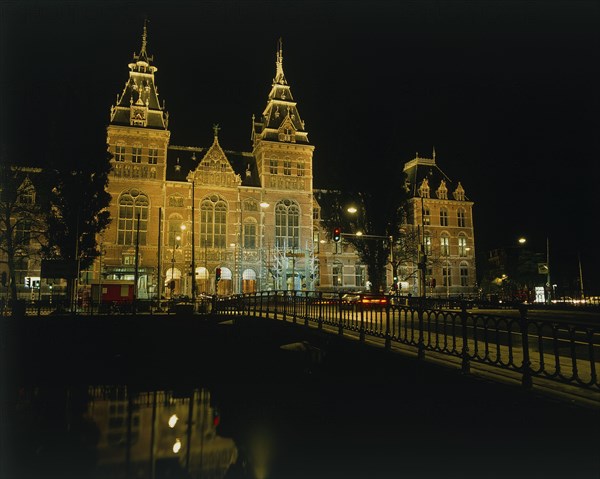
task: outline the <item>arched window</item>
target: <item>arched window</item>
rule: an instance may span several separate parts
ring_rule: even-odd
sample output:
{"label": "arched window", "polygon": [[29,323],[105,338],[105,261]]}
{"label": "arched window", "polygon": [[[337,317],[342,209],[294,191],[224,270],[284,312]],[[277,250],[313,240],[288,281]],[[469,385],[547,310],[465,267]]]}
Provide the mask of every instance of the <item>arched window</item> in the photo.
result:
{"label": "arched window", "polygon": [[217,195],[211,195],[210,197],[206,197],[201,201],[200,212],[200,246],[204,247],[225,248],[226,244],[226,233],[227,205],[223,199]]}
{"label": "arched window", "polygon": [[445,233],[444,232],[440,238],[440,254],[443,256],[449,256],[450,252],[449,245],[449,236]]}
{"label": "arched window", "polygon": [[275,230],[276,239],[275,237],[276,246],[285,248],[294,249],[299,247],[299,230],[300,210],[298,204],[291,200],[286,199],[281,201],[276,205],[275,212],[276,232]]}
{"label": "arched window", "polygon": [[119,199],[118,224],[118,234],[117,243],[121,245],[134,245],[136,241],[136,234],[139,230],[138,244],[142,245],[146,245],[146,235],[148,227],[149,209],[149,200],[146,194],[136,189],[132,189],[120,195]]}

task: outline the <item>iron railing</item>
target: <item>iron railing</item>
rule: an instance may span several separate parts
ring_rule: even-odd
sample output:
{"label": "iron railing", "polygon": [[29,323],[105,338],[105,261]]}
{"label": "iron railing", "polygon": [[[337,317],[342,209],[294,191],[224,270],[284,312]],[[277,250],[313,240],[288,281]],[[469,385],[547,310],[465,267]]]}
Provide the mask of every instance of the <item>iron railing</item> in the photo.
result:
{"label": "iron railing", "polygon": [[214,299],[211,311],[218,315],[232,315],[247,318],[270,318],[325,329],[340,335],[355,334],[363,343],[367,337],[380,339],[380,343],[387,349],[402,345],[414,348],[418,357],[423,359],[427,353],[436,353],[456,358],[464,372],[469,372],[472,364],[477,363],[514,372],[520,375],[522,385],[530,388],[534,377],[558,381],[586,388],[600,389],[597,372],[600,365],[600,320],[598,325],[566,320],[540,320],[529,318],[526,305],[519,305],[517,316],[494,314],[478,311],[489,305],[457,300],[435,300],[396,296],[384,296],[384,303],[368,301],[381,296],[361,294],[354,301],[347,301],[344,295],[318,292],[271,291]]}

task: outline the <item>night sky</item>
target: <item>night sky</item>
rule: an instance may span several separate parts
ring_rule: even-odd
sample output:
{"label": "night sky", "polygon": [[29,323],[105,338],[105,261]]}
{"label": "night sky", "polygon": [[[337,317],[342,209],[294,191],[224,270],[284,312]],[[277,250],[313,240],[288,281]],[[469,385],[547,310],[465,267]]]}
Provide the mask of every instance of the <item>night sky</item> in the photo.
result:
{"label": "night sky", "polygon": [[284,70],[315,149],[314,160],[314,187],[361,189],[376,187],[388,171],[420,154],[429,158],[435,146],[438,164],[452,180],[461,181],[469,198],[475,202],[475,233],[478,252],[515,244],[518,236],[527,236],[534,247],[543,252],[549,237],[553,282],[566,283],[576,279],[580,253],[586,291],[599,293],[600,250],[596,231],[599,201],[594,191],[600,182],[598,122],[599,92],[600,3],[596,1],[379,1],[259,2],[243,1],[193,2],[5,2],[0,3],[1,160],[45,165],[47,146],[60,137],[86,139],[104,135],[111,106],[125,84],[133,52],[139,52],[144,18],[148,18],[148,52],[153,55],[160,98],[166,101],[173,145],[209,146],[214,122],[221,124],[220,143],[226,149],[250,151],[251,116],[262,114],[274,75],[277,38],[283,37]]}

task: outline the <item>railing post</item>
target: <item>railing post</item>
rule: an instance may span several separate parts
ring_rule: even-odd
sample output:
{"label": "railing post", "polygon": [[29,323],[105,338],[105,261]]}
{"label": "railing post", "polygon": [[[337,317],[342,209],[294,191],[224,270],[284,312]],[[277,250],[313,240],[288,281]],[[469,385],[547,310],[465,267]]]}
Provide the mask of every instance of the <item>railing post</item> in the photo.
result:
{"label": "railing post", "polygon": [[391,349],[391,342],[390,321],[390,301],[388,301],[386,305],[386,322],[385,343],[385,350],[388,351]]}
{"label": "railing post", "polygon": [[287,317],[288,299],[288,292],[287,290],[283,290],[283,298],[282,302],[283,306],[283,320],[284,322],[287,321]]}
{"label": "railing post", "polygon": [[359,341],[363,343],[364,343],[365,339],[365,333],[364,316],[364,312],[363,301],[363,296],[361,293],[360,298],[358,303],[360,306],[360,318],[359,337]]}
{"label": "railing post", "polygon": [[338,305],[337,303],[338,309],[338,315],[337,313],[338,319],[338,334],[343,337],[343,316],[342,301],[342,297],[343,295],[340,291],[338,294]]}
{"label": "railing post", "polygon": [[425,303],[422,298],[419,298],[417,303],[418,307],[418,322],[419,324],[417,350],[418,348],[418,356],[417,354],[418,359],[422,360],[425,358],[424,335],[424,324],[423,315],[424,311]]}
{"label": "railing post", "polygon": [[323,324],[322,312],[323,306],[323,295],[322,291],[318,291],[318,330],[322,330]]}
{"label": "railing post", "polygon": [[277,320],[278,312],[278,291],[274,291],[273,294],[274,299],[273,302],[273,311],[274,319]]}
{"label": "railing post", "polygon": [[532,388],[531,365],[529,355],[528,325],[527,312],[527,308],[525,304],[519,305],[520,319],[520,324],[522,343],[523,360],[522,367],[522,386],[527,389]]}
{"label": "railing post", "polygon": [[296,304],[298,296],[297,295],[297,291],[294,289],[291,296],[292,302],[292,319],[293,323],[297,323],[297,316],[296,318],[297,312],[297,306]]}
{"label": "railing post", "polygon": [[593,386],[597,381],[597,374],[595,366],[594,349],[593,337],[594,335],[592,329],[588,329],[587,333],[588,337],[589,357],[591,372],[591,380],[590,382]]}
{"label": "railing post", "polygon": [[461,316],[462,338],[462,345],[461,356],[462,360],[461,367],[462,373],[467,374],[470,372],[470,363],[468,341],[467,324],[468,314],[465,301],[461,301]]}
{"label": "railing post", "polygon": [[309,298],[309,291],[305,291],[304,294],[304,323],[307,328],[309,325],[309,305],[311,304]]}

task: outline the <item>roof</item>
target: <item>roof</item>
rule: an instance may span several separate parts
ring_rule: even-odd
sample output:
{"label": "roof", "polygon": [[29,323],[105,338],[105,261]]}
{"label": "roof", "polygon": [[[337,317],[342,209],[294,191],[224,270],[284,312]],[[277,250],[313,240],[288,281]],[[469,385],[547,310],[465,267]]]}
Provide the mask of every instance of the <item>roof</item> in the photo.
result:
{"label": "roof", "polygon": [[[167,160],[166,179],[169,181],[178,181],[187,182],[188,175],[195,170],[209,150],[209,147],[180,146],[170,145],[167,151]],[[227,150],[223,150],[225,155],[235,174],[239,175],[241,179],[241,186],[260,187],[260,182],[256,160],[252,153]]]}
{"label": "roof", "polygon": [[[455,182],[446,175],[437,164],[434,150],[433,158],[423,158],[416,155],[415,158],[405,163],[404,172],[406,175],[406,185],[409,190],[409,197],[420,197],[419,192],[419,188],[422,184],[424,179],[427,179],[431,192],[431,198],[435,198],[435,191],[440,185],[443,180],[448,190],[448,199],[452,198],[452,193],[456,190],[462,188],[461,182]],[[464,200],[469,201],[465,193]]]}

